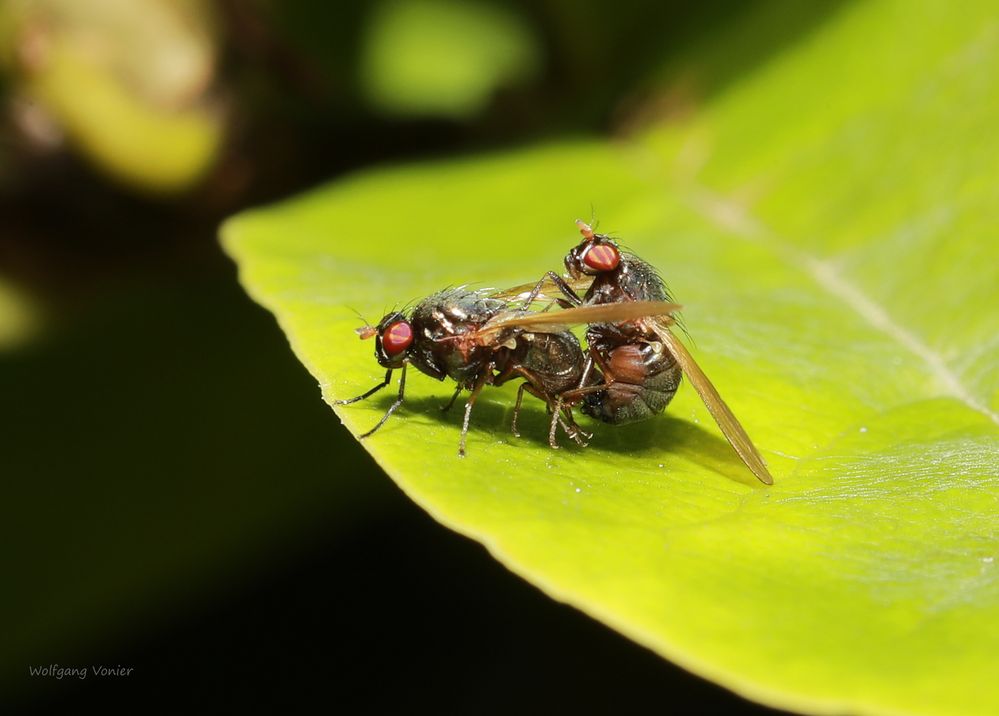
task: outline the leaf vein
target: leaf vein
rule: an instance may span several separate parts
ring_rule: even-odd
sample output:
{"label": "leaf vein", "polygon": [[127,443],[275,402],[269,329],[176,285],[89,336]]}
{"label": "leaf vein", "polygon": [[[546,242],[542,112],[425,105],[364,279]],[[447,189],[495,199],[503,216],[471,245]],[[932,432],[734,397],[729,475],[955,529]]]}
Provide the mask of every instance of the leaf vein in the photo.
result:
{"label": "leaf vein", "polygon": [[780,237],[738,204],[700,185],[689,194],[689,203],[696,212],[716,225],[729,231],[740,238],[768,248],[789,264],[804,271],[826,292],[840,299],[870,325],[923,361],[930,373],[941,385],[947,394],[999,425],[999,414],[976,397],[964,384],[939,353],[926,344],[915,334],[895,321],[887,310],[841,274],[831,261],[818,258],[799,249]]}

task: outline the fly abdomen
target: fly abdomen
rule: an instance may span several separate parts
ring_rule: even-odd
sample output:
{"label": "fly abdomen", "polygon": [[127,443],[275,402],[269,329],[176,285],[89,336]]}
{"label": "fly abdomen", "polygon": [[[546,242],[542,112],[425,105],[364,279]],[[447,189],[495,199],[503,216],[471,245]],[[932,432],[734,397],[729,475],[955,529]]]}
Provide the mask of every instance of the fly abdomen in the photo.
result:
{"label": "fly abdomen", "polygon": [[586,397],[582,409],[585,414],[607,423],[622,424],[645,420],[662,412],[672,399],[679,387],[682,372],[675,360],[658,341],[624,344],[604,353],[606,389]]}
{"label": "fly abdomen", "polygon": [[562,332],[526,334],[520,337],[518,356],[521,366],[539,377],[543,381],[548,392],[556,394],[575,388],[581,379],[584,359],[579,342],[573,334],[567,331]]}

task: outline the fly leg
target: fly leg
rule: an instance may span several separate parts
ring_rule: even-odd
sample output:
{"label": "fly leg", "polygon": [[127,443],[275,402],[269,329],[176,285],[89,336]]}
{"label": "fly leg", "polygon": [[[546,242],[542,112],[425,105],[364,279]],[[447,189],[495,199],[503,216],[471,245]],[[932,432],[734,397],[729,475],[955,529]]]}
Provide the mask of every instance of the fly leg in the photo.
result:
{"label": "fly leg", "polygon": [[[594,392],[599,392],[599,389],[605,389],[616,381],[604,354],[604,352],[590,345],[581,380],[577,389],[571,392],[580,396]],[[595,386],[586,386],[593,368],[595,363],[598,367],[600,372],[601,383]]]}
{"label": "fly leg", "polygon": [[[584,448],[588,443],[580,438],[580,435],[585,435],[592,438],[592,435],[583,431],[576,425],[574,420],[571,421],[571,425],[563,416],[559,416],[559,423],[563,429],[563,431],[579,445]],[[566,414],[571,415],[571,412],[566,412],[562,415]],[[563,407],[563,411],[567,411],[567,409]]]}
{"label": "fly leg", "polygon": [[[399,386],[398,397],[378,423],[370,430],[359,436],[360,439],[367,438],[379,429],[388,419],[392,414],[402,403],[404,399],[404,394],[407,364],[403,363]],[[391,374],[391,370],[389,370],[386,377],[387,380]],[[375,388],[369,394],[374,392]]]}
{"label": "fly leg", "polygon": [[[556,449],[559,447],[555,441],[557,426],[561,425],[567,436],[573,440],[581,447],[586,447],[593,435],[580,427],[576,422],[572,413],[572,406],[578,401],[579,391],[573,390],[556,396],[554,404],[550,406],[551,418],[549,433],[549,443],[551,447]],[[593,391],[584,389],[584,393]]]}
{"label": "fly leg", "polygon": [[582,397],[588,394],[599,392],[604,390],[606,386],[602,384],[570,390],[558,395],[555,403],[556,413],[561,410],[565,420],[560,419],[567,434],[579,445],[585,447],[593,436],[590,432],[584,430],[576,423],[570,408],[578,403]]}
{"label": "fly leg", "polygon": [[524,390],[525,391],[530,385],[526,382],[520,385],[518,389],[511,427],[513,435],[519,438],[520,434],[517,426],[519,414],[521,408]]}
{"label": "fly leg", "polygon": [[572,406],[576,401],[574,397],[566,401],[566,395],[572,395],[576,391],[570,391],[557,396],[554,402],[549,404],[548,409],[551,416],[549,435],[549,443],[552,448],[559,449],[555,441],[556,425],[561,425],[565,433],[581,447],[586,447],[593,434],[580,429],[572,414]]}
{"label": "fly leg", "polygon": [[[520,437],[520,433],[517,429],[517,421],[522,400],[523,392],[527,392],[545,402],[548,412],[551,413],[553,407],[549,397],[542,393],[529,382],[523,382],[518,390],[518,394],[514,412],[513,425],[513,432],[516,437]],[[566,433],[571,435],[571,429],[564,420],[560,418],[559,421]]]}
{"label": "fly leg", "polygon": [[582,304],[582,300],[569,284],[560,276],[554,272],[548,271],[538,282],[525,301],[522,308],[526,311],[537,298],[541,291],[546,280],[551,280],[554,285],[561,291],[572,306],[577,306]]}
{"label": "fly leg", "polygon": [[[515,437],[520,437],[518,426],[519,413],[522,405],[523,395],[525,390],[545,401],[547,399],[537,393],[529,382],[525,382],[520,385],[518,389],[511,426],[512,432]],[[494,377],[493,384],[497,386],[503,385],[507,381],[515,376],[519,376],[531,381],[533,377],[526,374],[524,369],[515,365],[509,365],[500,373]]]}
{"label": "fly leg", "polygon": [[340,400],[334,401],[334,405],[345,405],[354,403],[366,399],[378,391],[390,384],[392,372],[390,368],[386,373],[384,380],[379,384],[375,386],[361,395],[350,399]]}
{"label": "fly leg", "polygon": [[[519,386],[514,411],[512,426],[513,434],[517,437],[521,437],[517,425],[523,397],[525,391],[545,402],[548,413],[552,416],[552,424],[556,426],[560,424],[567,435],[581,445],[586,443],[580,440],[580,435],[585,435],[588,439],[591,435],[580,429],[571,416],[571,403],[556,408],[551,394],[545,391],[544,382],[530,370],[518,365],[512,365],[494,379],[494,385],[500,385],[514,376],[520,376],[526,380]],[[554,441],[554,434],[558,427],[551,429],[550,445],[555,448],[559,447]],[[563,416],[563,412],[569,417],[567,421]],[[568,392],[575,394],[576,390]]]}
{"label": "fly leg", "polygon": [[592,352],[587,354],[587,355],[579,384],[576,388],[581,389],[586,387],[589,381],[590,375],[592,372],[594,364],[594,360]]}
{"label": "fly leg", "polygon": [[454,404],[462,389],[461,385],[458,385],[455,391],[449,401],[445,404],[440,407],[441,411],[445,413],[449,411]]}
{"label": "fly leg", "polygon": [[[571,416],[571,412],[568,408],[564,409],[569,418],[568,422],[562,417],[561,406],[557,400],[554,405],[550,398],[526,381],[520,387],[518,391],[518,400],[515,408],[514,421],[515,426],[523,392],[526,391],[546,402],[547,411],[552,416],[550,425],[549,444],[554,449],[560,449],[554,437],[558,426],[561,425],[566,434],[580,444],[579,433]],[[515,435],[520,436],[515,427]]]}
{"label": "fly leg", "polygon": [[[556,441],[556,434],[557,428],[561,420],[562,397],[558,396],[552,409],[552,416],[550,424],[549,437],[549,444],[552,449],[558,449],[559,447]],[[564,422],[562,427],[565,427]]]}
{"label": "fly leg", "polygon": [[593,438],[593,433],[583,430],[576,422],[569,406],[565,406],[562,408],[564,416],[563,427],[568,435],[581,447],[587,447],[589,440]]}
{"label": "fly leg", "polygon": [[460,437],[458,455],[463,458],[466,454],[466,440],[470,419],[471,411],[478,396],[484,386],[488,381],[491,375],[492,369],[490,368],[482,373],[477,379],[471,391],[468,401],[466,402],[463,423]]}
{"label": "fly leg", "polygon": [[[515,365],[507,369],[497,378],[496,383],[498,385],[515,375],[525,378],[525,382],[519,386],[512,424],[514,436],[520,436],[517,426],[517,422],[522,402],[523,395],[525,391],[545,402],[549,412],[553,412],[553,406],[551,398],[544,390],[543,383],[533,372],[521,366]],[[567,434],[571,434],[570,430],[560,418],[556,410],[554,414],[566,430]],[[556,449],[558,444],[553,445]]]}

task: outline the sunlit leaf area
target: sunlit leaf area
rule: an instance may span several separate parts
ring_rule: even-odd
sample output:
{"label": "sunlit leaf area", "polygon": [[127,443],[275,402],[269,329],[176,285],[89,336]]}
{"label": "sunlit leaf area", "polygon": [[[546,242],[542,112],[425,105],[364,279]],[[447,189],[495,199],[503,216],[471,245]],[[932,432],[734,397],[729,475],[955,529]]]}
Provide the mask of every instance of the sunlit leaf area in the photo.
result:
{"label": "sunlit leaf area", "polygon": [[[210,710],[482,713],[995,714],[999,707],[999,227],[999,15],[993,4],[891,1],[702,3],[424,1],[349,3],[12,0],[0,8],[0,376],[5,494],[0,703],[29,712]],[[553,271],[584,292],[640,261],[681,307],[671,340],[647,331],[663,317],[616,325],[622,353],[603,354],[600,341],[628,300],[574,321],[568,294],[547,278],[533,304],[521,294]],[[619,357],[641,349],[678,363],[676,397],[626,425],[595,419],[628,386]],[[703,369],[766,463],[766,483],[726,424],[693,365]],[[458,362],[488,353],[450,408]],[[553,367],[576,370],[572,392],[532,378]],[[536,354],[557,339],[569,353],[538,364]],[[521,403],[508,367],[532,383]],[[424,332],[426,314],[457,338]],[[492,305],[491,323],[469,308]],[[572,251],[586,271],[572,280]]]}

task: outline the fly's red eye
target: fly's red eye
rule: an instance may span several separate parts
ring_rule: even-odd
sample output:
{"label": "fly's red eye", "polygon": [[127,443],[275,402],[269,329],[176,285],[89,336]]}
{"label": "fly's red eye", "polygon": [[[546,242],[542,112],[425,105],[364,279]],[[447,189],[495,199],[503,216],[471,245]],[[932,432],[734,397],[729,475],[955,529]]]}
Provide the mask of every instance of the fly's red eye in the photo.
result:
{"label": "fly's red eye", "polygon": [[413,340],[413,334],[411,326],[406,321],[398,321],[388,326],[382,335],[382,345],[386,354],[390,356],[394,356],[406,350],[411,344]]}
{"label": "fly's red eye", "polygon": [[617,248],[611,244],[595,244],[586,252],[583,258],[584,263],[590,268],[600,272],[610,271],[616,268],[620,261],[620,254]]}

